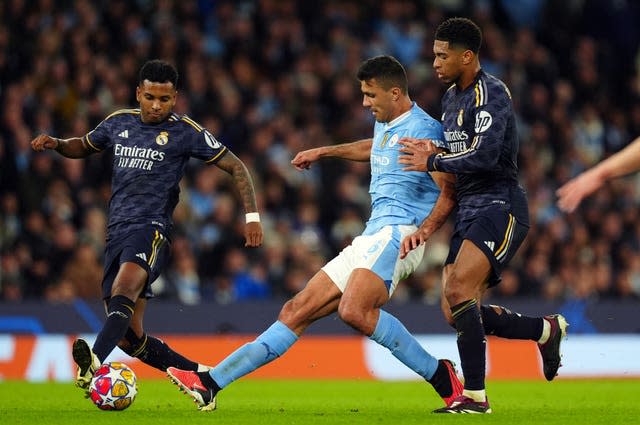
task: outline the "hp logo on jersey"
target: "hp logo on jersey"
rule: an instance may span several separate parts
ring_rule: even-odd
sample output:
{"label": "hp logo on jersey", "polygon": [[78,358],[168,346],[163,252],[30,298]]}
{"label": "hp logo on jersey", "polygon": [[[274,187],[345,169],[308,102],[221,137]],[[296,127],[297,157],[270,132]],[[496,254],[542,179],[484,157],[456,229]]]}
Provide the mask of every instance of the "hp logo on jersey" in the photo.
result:
{"label": "hp logo on jersey", "polygon": [[475,129],[476,134],[481,133],[487,130],[492,124],[492,118],[491,114],[486,111],[481,111],[476,114],[475,125],[474,131]]}

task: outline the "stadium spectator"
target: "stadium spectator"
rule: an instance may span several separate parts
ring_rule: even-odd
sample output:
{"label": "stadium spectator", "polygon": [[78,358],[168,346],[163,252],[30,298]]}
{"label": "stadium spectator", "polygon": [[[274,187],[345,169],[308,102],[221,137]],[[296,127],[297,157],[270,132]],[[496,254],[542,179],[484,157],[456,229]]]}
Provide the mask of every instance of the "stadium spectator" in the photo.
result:
{"label": "stadium spectator", "polygon": [[78,297],[87,300],[99,300],[103,297],[100,287],[102,272],[98,256],[92,244],[87,241],[80,242],[71,259],[66,263],[64,268],[61,273],[60,281],[69,283],[72,287],[74,297]]}
{"label": "stadium spectator", "polygon": [[[88,208],[106,210],[110,194],[111,158],[107,155],[95,155],[75,164],[77,170],[66,170],[68,161],[55,157],[45,160],[20,147],[39,131],[68,137],[88,132],[119,105],[136,102],[129,89],[135,82],[137,69],[151,53],[176,63],[183,74],[204,76],[205,95],[183,86],[175,112],[190,114],[239,154],[255,176],[256,185],[281,198],[265,199],[264,216],[278,218],[278,227],[264,227],[269,239],[293,220],[301,183],[270,176],[266,163],[257,154],[283,142],[290,127],[302,134],[303,149],[323,145],[330,140],[357,139],[370,132],[371,118],[362,108],[353,73],[363,58],[382,52],[376,26],[384,20],[383,9],[364,2],[324,0],[316,2],[252,1],[123,2],[44,2],[0,1],[0,198],[10,191],[16,194],[18,208],[17,225],[23,229],[31,211],[43,208],[37,193],[45,193],[50,180],[39,177],[43,166],[33,161],[51,162],[51,172],[69,185],[76,215],[71,223],[79,228]],[[561,286],[564,265],[554,258],[586,224],[588,234],[571,245],[578,252],[589,248],[597,238],[597,221],[605,212],[637,204],[637,191],[634,179],[619,179],[604,187],[571,216],[560,215],[555,204],[554,189],[593,164],[586,164],[573,146],[575,125],[586,97],[605,128],[605,150],[590,160],[599,161],[624,147],[634,134],[640,134],[640,93],[638,55],[640,9],[635,2],[526,0],[535,13],[510,17],[512,2],[479,0],[411,2],[416,13],[407,20],[396,19],[401,31],[410,28],[422,36],[423,47],[407,71],[415,100],[434,116],[440,116],[439,100],[443,89],[431,70],[432,29],[446,16],[477,17],[486,36],[483,65],[495,70],[513,92],[521,140],[520,159],[522,184],[528,192],[533,227],[521,252],[508,267],[519,275],[537,240],[547,238],[548,218],[558,214],[566,230],[551,241],[545,265],[551,280]],[[321,202],[320,224],[326,244],[332,247],[331,257],[340,249],[331,241],[331,229],[345,208],[355,207],[363,224],[368,209],[366,167],[324,162],[306,175]],[[608,243],[607,251],[620,258],[625,250],[639,253],[640,239],[634,225],[624,219],[625,244]],[[19,274],[25,276],[30,266],[24,243],[2,239],[0,256],[19,254]],[[196,232],[189,235],[197,259],[203,302],[213,300],[211,278],[202,274]],[[71,91],[59,97],[47,80],[62,61],[67,69],[56,85]],[[531,294],[562,303],[568,288],[553,285],[555,289]],[[233,237],[217,241],[215,250],[226,251],[243,238],[236,228]],[[423,281],[421,269],[408,281],[413,301],[421,300],[423,293],[412,281]],[[188,163],[184,183],[185,192],[192,187],[198,167]],[[335,181],[344,177],[355,205],[332,189],[342,186]],[[234,118],[220,113],[223,99],[242,113]],[[243,55],[244,64],[233,73],[229,64],[235,55]],[[608,279],[612,288],[618,276],[619,265],[615,259]],[[24,299],[42,299],[42,292],[26,289]],[[586,70],[597,90],[584,92]],[[519,23],[536,15],[537,25],[522,27]],[[275,135],[258,141],[255,134],[265,131]],[[529,103],[544,100],[542,114]],[[288,249],[283,261],[287,267],[294,262]],[[242,87],[254,88],[248,95],[240,95]],[[219,194],[226,194],[230,185],[221,185]],[[47,229],[52,227],[49,217],[43,217]],[[50,267],[47,255],[37,257]],[[264,253],[251,260],[265,262]],[[62,120],[62,110],[73,119]],[[303,87],[316,85],[302,95]],[[504,50],[505,40],[514,48]],[[25,281],[27,289],[38,285]],[[283,292],[274,288],[275,297]]]}
{"label": "stadium spectator", "polygon": [[572,212],[578,207],[582,200],[602,187],[608,181],[640,170],[640,136],[627,146],[627,147],[582,173],[563,185],[557,190],[558,200],[558,205],[564,212]]}

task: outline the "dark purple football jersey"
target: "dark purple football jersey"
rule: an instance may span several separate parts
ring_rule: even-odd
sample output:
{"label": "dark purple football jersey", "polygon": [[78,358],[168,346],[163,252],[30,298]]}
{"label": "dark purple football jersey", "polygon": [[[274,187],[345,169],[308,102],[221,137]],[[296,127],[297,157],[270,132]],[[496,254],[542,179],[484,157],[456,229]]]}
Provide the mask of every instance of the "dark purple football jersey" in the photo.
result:
{"label": "dark purple football jersey", "polygon": [[529,225],[528,208],[525,192],[519,184],[517,158],[519,145],[514,112],[510,92],[504,83],[490,74],[480,71],[472,85],[461,91],[453,84],[444,95],[442,101],[442,121],[445,139],[449,147],[449,152],[429,157],[428,169],[456,174],[456,185],[458,204],[460,209],[458,218],[463,220],[482,207],[499,204],[510,210],[521,224]]}
{"label": "dark purple football jersey", "polygon": [[173,211],[178,201],[179,191],[179,182],[183,176],[185,167],[190,157],[194,157],[209,163],[216,163],[228,150],[212,134],[185,115],[170,114],[167,120],[157,124],[145,124],[140,120],[140,109],[123,109],[115,112],[107,117],[93,130],[83,137],[88,146],[98,151],[113,150],[113,165],[112,192],[109,208],[108,232],[110,237],[151,224],[158,226],[167,234],[171,231]]}

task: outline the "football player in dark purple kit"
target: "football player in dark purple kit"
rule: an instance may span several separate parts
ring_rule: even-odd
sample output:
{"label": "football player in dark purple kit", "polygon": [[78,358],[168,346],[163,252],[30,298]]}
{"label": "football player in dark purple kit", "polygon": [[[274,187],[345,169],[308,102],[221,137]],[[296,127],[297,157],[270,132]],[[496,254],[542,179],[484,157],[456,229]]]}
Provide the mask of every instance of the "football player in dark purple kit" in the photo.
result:
{"label": "football player in dark purple kit", "polygon": [[[560,365],[560,343],[566,332],[567,323],[559,313],[543,317],[529,317],[514,313],[501,306],[481,305],[482,296],[486,289],[499,283],[501,272],[523,242],[530,226],[526,195],[518,180],[518,135],[510,92],[504,83],[481,69],[478,55],[482,40],[481,29],[467,18],[452,18],[443,22],[436,30],[433,49],[435,56],[433,66],[439,79],[450,86],[442,99],[442,123],[449,151],[438,154],[432,144],[414,139],[402,139],[404,156],[400,159],[408,171],[439,171],[455,174],[458,210],[448,256],[444,266],[442,307],[447,320],[457,329],[457,343],[465,382],[463,394],[448,406],[434,412],[439,413],[492,413],[485,390],[486,356],[486,335],[537,341],[542,358],[544,374],[548,381],[554,378]],[[419,230],[402,241],[401,256],[424,241]]]}
{"label": "football player in dark purple kit", "polygon": [[180,116],[172,112],[177,100],[178,73],[172,65],[160,60],[150,60],[140,68],[136,97],[140,108],[118,110],[107,117],[93,130],[84,136],[62,140],[42,133],[30,143],[35,151],[51,149],[68,158],[83,158],[95,153],[108,150],[113,151],[113,173],[102,286],[107,318],[91,349],[84,339],[74,341],[72,353],[78,367],[76,385],[87,390],[95,371],[117,345],[126,353],[162,371],[171,366],[197,371],[207,370],[206,366],[187,359],[167,346],[164,342],[145,333],[143,326],[143,318],[147,300],[152,296],[151,286],[160,274],[169,257],[173,210],[178,202],[179,184],[188,161],[192,157],[214,165],[230,174],[241,199],[246,214],[245,247],[259,247],[264,239],[256,203],[255,192],[251,177],[243,162],[207,130],[185,115]]}

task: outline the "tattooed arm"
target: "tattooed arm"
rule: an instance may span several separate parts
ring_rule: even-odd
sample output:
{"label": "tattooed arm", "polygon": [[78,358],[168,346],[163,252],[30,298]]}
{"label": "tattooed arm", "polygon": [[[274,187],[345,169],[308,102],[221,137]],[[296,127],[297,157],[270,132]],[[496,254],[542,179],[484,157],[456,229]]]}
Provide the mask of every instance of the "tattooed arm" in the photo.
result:
{"label": "tattooed arm", "polygon": [[[245,211],[247,213],[257,213],[258,211],[254,187],[252,179],[250,174],[244,163],[234,154],[228,150],[221,159],[216,164],[217,167],[229,173],[232,177],[234,185],[238,191]],[[245,246],[254,247],[260,246],[263,241],[263,233],[260,221],[251,221],[246,224],[245,231]]]}

